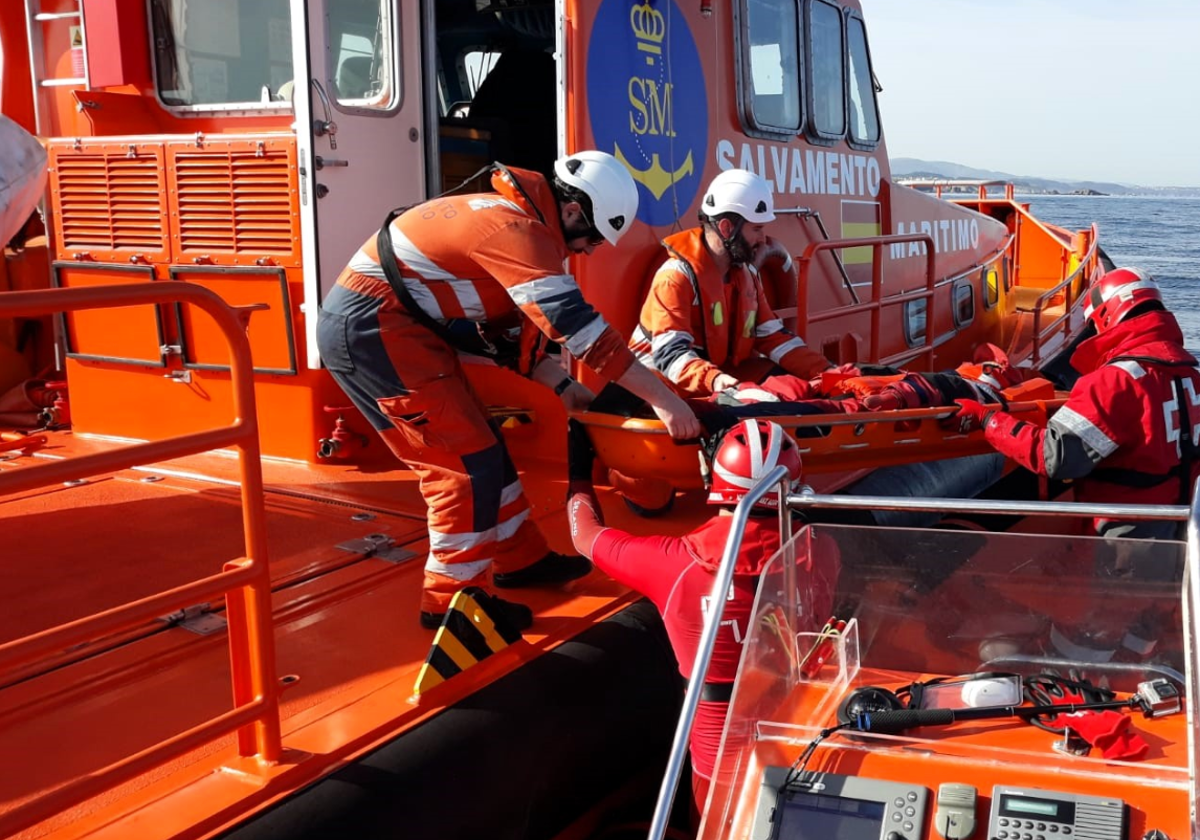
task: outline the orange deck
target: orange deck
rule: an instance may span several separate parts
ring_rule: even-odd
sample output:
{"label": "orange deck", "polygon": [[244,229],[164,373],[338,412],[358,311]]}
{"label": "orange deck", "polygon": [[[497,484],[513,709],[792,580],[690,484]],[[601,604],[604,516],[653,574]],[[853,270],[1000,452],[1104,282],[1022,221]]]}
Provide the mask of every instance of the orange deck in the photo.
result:
{"label": "orange deck", "polygon": [[[243,775],[232,735],[17,836],[129,837],[129,822],[101,827],[137,808],[154,820],[141,836],[201,836],[291,791],[387,740],[631,603],[635,596],[598,572],[561,590],[516,590],[509,596],[532,605],[537,618],[525,641],[480,664],[474,679],[451,680],[410,703],[411,689],[434,633],[417,629],[418,602],[427,543],[422,505],[413,475],[402,469],[365,473],[355,467],[266,462],[264,472],[278,674],[287,687],[281,701],[284,759],[276,768]],[[0,499],[7,608],[0,617],[0,644],[220,571],[223,563],[244,554],[236,460],[215,453],[97,477],[77,486],[45,488]],[[157,621],[73,650],[8,675],[0,695],[0,755],[24,756],[20,771],[0,774],[0,828],[14,809],[63,783],[95,771],[231,708],[228,640],[223,629],[207,637]],[[0,471],[20,470],[41,461],[101,451],[117,445],[54,431],[48,446],[33,454],[0,453]],[[548,518],[566,494],[562,482],[526,476],[531,503],[554,548],[570,549],[563,518]],[[373,534],[384,534],[413,556],[398,563],[339,547]],[[706,513],[698,499],[681,498],[671,521],[652,523],[655,530],[686,529]],[[621,503],[604,503],[612,525],[639,527]]]}

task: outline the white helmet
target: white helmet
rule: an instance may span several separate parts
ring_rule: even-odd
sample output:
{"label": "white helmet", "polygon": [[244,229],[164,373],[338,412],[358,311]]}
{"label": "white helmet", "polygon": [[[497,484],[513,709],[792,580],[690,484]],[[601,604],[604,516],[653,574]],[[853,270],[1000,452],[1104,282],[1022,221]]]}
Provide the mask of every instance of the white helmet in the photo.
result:
{"label": "white helmet", "polygon": [[741,169],[730,169],[722,172],[713,179],[702,200],[701,213],[709,218],[725,213],[736,213],[750,223],[761,224],[775,220],[771,188],[766,180],[752,172]]}
{"label": "white helmet", "polygon": [[576,153],[557,160],[554,167],[555,175],[565,184],[586,194],[592,202],[593,224],[609,243],[615,245],[632,224],[637,213],[639,198],[637,187],[629,171],[613,156],[603,152],[590,150]]}

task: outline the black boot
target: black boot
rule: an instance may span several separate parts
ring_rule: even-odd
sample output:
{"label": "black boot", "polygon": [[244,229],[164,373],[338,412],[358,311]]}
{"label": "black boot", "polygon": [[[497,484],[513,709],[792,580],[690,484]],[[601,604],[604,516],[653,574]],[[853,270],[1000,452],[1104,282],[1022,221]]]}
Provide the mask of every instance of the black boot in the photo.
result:
{"label": "black boot", "polygon": [[494,585],[499,588],[512,588],[532,586],[561,584],[584,577],[592,570],[592,562],[585,557],[578,555],[565,555],[555,552],[551,552],[529,566],[513,572],[493,574]]}
{"label": "black boot", "polygon": [[[480,603],[497,624],[504,623],[516,631],[524,631],[533,625],[533,614],[531,608],[523,604],[505,600],[495,596],[481,596]],[[446,614],[420,611],[420,624],[424,629],[435,630],[441,626]]]}

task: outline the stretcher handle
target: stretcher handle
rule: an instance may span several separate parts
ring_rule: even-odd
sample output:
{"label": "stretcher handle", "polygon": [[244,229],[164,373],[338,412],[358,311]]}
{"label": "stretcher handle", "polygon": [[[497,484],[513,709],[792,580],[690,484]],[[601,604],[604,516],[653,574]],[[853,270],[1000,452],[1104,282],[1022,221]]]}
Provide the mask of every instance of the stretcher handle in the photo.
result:
{"label": "stretcher handle", "polygon": [[[799,415],[766,416],[762,418],[778,423],[786,429],[838,425],[861,425],[869,423],[891,423],[911,420],[944,419],[957,414],[957,406],[934,406],[920,408],[870,412]],[[571,417],[586,425],[647,434],[669,434],[660,420],[648,418],[628,418],[618,415],[595,413],[586,410],[569,412]],[[1019,414],[1042,410],[1051,411],[1056,410],[1066,402],[1066,397],[1049,400],[1010,402],[1006,410],[998,403],[989,403],[984,405],[1013,414]],[[699,442],[693,439],[676,441],[680,445]]]}

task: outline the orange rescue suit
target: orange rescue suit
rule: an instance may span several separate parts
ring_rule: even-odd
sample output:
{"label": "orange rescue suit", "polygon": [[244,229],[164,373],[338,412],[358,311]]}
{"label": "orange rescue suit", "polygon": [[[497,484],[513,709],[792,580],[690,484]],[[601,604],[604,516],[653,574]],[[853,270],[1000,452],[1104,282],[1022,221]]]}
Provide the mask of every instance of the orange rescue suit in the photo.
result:
{"label": "orange rescue suit", "polygon": [[765,357],[794,376],[809,378],[831,366],[823,355],[807,347],[804,341],[787,330],[768,304],[757,269],[749,265],[732,267],[727,274],[721,274],[705,244],[703,228],[695,228],[670,236],[662,242],[671,256],[656,272],[630,345],[639,361],[659,373],[683,396],[704,398],[713,394],[713,382],[722,372],[740,379],[739,369],[749,369],[747,363]]}
{"label": "orange rescue suit", "polygon": [[[352,259],[325,300],[318,320],[318,344],[324,363],[343,390],[370,421],[393,452],[417,474],[428,511],[429,549],[421,611],[443,613],[457,590],[473,585],[490,590],[493,571],[508,574],[545,557],[549,548],[529,516],[529,504],[499,431],[466,379],[455,347],[406,309],[384,276],[374,234]],[[530,330],[554,340],[606,379],[618,379],[634,361],[622,337],[585,301],[573,277],[563,270],[567,253],[558,205],[545,178],[534,173],[498,167],[492,179],[496,193],[438,197],[404,212],[391,224],[392,254],[411,299],[435,322],[464,324],[486,337],[494,328],[520,332],[524,352]],[[527,375],[528,363],[517,365]]]}

